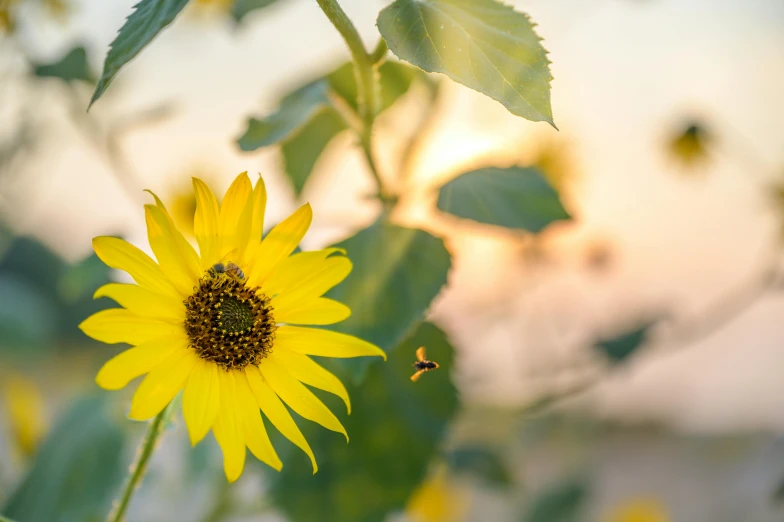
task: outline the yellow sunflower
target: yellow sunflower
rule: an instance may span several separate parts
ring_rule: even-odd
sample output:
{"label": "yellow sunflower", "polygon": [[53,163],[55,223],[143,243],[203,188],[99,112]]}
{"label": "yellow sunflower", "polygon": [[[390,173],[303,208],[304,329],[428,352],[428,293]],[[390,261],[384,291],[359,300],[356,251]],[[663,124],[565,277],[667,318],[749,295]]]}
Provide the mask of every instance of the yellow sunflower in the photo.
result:
{"label": "yellow sunflower", "polygon": [[348,307],[322,295],[349,275],[352,265],[342,250],[333,248],[292,254],[311,224],[312,212],[307,203],[273,229],[261,240],[267,194],[261,177],[254,188],[245,172],[230,185],[221,205],[203,181],[193,178],[197,203],[194,224],[198,253],[177,228],[159,199],[144,207],[149,241],[157,262],[128,242],[112,237],[96,237],[93,242],[95,252],[106,265],[128,272],[137,284],[110,283],[98,289],[94,297],[110,297],[123,307],[96,312],[79,326],[86,335],[105,343],[127,343],[134,346],[105,363],[95,379],[103,389],[118,390],[140,375],[147,374],[134,394],[129,417],[144,421],[157,415],[184,388],[182,408],[192,445],[201,441],[211,428],[223,452],[225,474],[230,482],[236,480],[243,470],[247,446],[255,457],[279,471],[283,466],[270,441],[261,415],[310,457],[314,474],[318,468],[312,451],[285,405],[301,416],[348,437],[339,420],[305,385],[328,391],[343,399],[350,414],[350,403],[346,389],[337,378],[309,357],[314,356],[342,358],[385,355],[378,347],[350,335],[309,327],[337,323],[351,315]]}

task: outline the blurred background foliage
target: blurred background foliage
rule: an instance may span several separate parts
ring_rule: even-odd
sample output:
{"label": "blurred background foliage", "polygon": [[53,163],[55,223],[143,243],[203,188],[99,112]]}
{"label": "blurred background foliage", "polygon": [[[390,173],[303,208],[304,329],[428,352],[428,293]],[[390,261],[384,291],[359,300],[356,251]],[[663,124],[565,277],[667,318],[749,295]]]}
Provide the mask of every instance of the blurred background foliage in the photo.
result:
{"label": "blurred background foliage", "polygon": [[[89,0],[0,0],[0,261],[0,513],[18,522],[102,521],[131,458],[143,427],[124,418],[130,393],[96,394],[93,374],[113,349],[92,344],[75,327],[84,317],[111,304],[91,297],[96,287],[120,277],[89,254],[89,233],[63,231],[52,212],[28,222],[23,218],[48,204],[31,197],[49,184],[42,160],[79,149],[79,165],[99,167],[114,186],[107,205],[132,203],[134,210],[92,229],[137,239],[142,188],[161,190],[180,228],[191,234],[195,205],[187,177],[196,174],[221,193],[235,165],[261,165],[272,194],[270,227],[288,205],[339,189],[354,194],[316,214],[314,247],[333,243],[347,250],[355,270],[330,296],[351,305],[353,317],[334,327],[375,342],[390,354],[388,363],[329,363],[350,389],[352,412],[347,417],[334,397],[318,394],[341,418],[352,440],[302,424],[321,465],[314,477],[303,455],[276,434],[285,468],[277,474],[254,462],[235,488],[225,485],[214,440],[189,449],[181,419],[175,419],[131,510],[129,521],[195,520],[389,521],[639,522],[722,521],[775,522],[784,517],[784,448],[780,442],[781,412],[770,413],[771,422],[743,423],[693,433],[669,421],[687,392],[655,383],[649,396],[671,397],[653,422],[633,408],[619,415],[602,408],[644,374],[644,366],[722,334],[736,351],[753,351],[755,323],[734,337],[723,329],[765,299],[774,316],[761,335],[782,347],[780,251],[784,213],[780,148],[771,153],[738,130],[728,117],[661,105],[662,139],[651,138],[670,183],[737,179],[759,192],[774,216],[775,233],[764,236],[765,256],[693,311],[649,293],[647,302],[614,300],[607,318],[593,316],[601,306],[571,307],[583,292],[606,296],[601,289],[625,265],[612,232],[576,233],[584,218],[586,167],[578,153],[595,131],[568,114],[560,120],[557,90],[554,99],[560,134],[528,124],[520,134],[497,103],[469,98],[449,77],[491,96],[513,113],[537,120],[552,120],[549,106],[524,106],[483,75],[467,78],[453,19],[428,19],[429,29],[448,29],[442,37],[453,53],[417,55],[411,41],[383,16],[378,28],[402,62],[389,53],[379,67],[378,168],[387,191],[371,189],[356,134],[361,119],[358,86],[345,53],[289,65],[296,72],[258,107],[245,101],[221,136],[233,158],[197,155],[174,162],[157,157],[171,172],[156,179],[140,172],[140,159],[125,151],[146,140],[177,140],[170,123],[194,110],[174,95],[135,96],[145,71],[128,66],[88,116],[84,111],[97,84],[101,93],[123,64],[102,80],[97,66],[115,26],[99,37],[79,16],[89,10],[116,11],[117,28],[132,6],[98,8]],[[197,0],[172,3],[161,30],[184,8],[174,25],[197,34],[221,33],[244,44],[255,27],[271,31],[281,16],[320,17],[299,0]],[[438,141],[462,118],[512,140],[482,150],[466,139],[444,152]],[[553,298],[563,315],[537,313],[538,305],[524,300],[565,282],[552,274],[569,272],[578,261],[592,280]],[[575,15],[612,18],[617,11],[645,13],[666,0],[580,3]],[[416,347],[424,345],[441,367],[414,384],[409,380]],[[643,210],[666,222],[669,210],[654,194],[682,189],[654,186]],[[759,379],[750,373],[719,386],[730,398]],[[700,363],[671,367],[671,373],[709,372],[710,353]],[[476,390],[495,381],[508,387],[489,400]],[[548,17],[555,47],[570,33]],[[682,8],[711,16],[710,5],[694,0]],[[79,249],[58,248],[51,235],[65,235]],[[619,293],[634,294],[644,285],[632,277]],[[514,2],[538,22],[536,2]],[[557,320],[579,314],[594,317],[575,326]],[[475,19],[455,21],[478,32],[489,30]],[[780,38],[759,52],[784,55]],[[522,324],[557,331],[535,338]],[[656,259],[640,279],[663,272]],[[573,3],[554,2],[553,12],[571,11]],[[629,187],[619,186],[612,200],[629,197]],[[367,3],[345,1],[346,8],[361,11]],[[701,233],[720,236],[723,229],[710,225]],[[772,117],[783,112],[779,105],[761,110]],[[620,138],[632,143],[634,121]],[[700,279],[704,267],[693,268],[687,279]],[[634,184],[636,164],[623,174]],[[774,20],[783,21],[782,9],[772,8]],[[55,32],[57,45],[40,43]],[[640,243],[658,241],[639,232]],[[489,259],[501,252],[507,264]],[[386,4],[372,6],[374,17]],[[470,291],[488,284],[487,293]],[[730,400],[725,409],[742,409]]]}

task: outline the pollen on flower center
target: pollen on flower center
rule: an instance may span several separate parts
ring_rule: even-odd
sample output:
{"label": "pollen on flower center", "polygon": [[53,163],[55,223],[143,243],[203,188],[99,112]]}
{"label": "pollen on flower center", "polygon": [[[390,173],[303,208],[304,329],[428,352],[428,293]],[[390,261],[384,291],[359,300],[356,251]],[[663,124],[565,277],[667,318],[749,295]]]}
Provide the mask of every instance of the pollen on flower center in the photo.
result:
{"label": "pollen on flower center", "polygon": [[184,302],[186,309],[185,328],[190,340],[190,346],[202,359],[215,363],[227,370],[241,369],[250,364],[257,364],[270,353],[276,327],[268,297],[261,293],[259,287],[250,288],[245,283],[244,279],[233,273],[220,273],[210,269],[194,288],[194,293]]}

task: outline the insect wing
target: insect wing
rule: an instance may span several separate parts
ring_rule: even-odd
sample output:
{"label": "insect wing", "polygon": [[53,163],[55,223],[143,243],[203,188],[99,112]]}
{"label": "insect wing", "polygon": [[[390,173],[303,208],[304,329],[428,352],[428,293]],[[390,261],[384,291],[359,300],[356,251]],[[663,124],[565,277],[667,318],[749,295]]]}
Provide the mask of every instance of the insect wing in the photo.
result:
{"label": "insect wing", "polygon": [[416,351],[416,354],[417,360],[421,362],[426,360],[426,350],[424,346],[421,346],[423,347],[419,347]]}
{"label": "insect wing", "polygon": [[425,371],[426,370],[419,370],[413,374],[410,379],[411,379],[412,382],[416,382]]}

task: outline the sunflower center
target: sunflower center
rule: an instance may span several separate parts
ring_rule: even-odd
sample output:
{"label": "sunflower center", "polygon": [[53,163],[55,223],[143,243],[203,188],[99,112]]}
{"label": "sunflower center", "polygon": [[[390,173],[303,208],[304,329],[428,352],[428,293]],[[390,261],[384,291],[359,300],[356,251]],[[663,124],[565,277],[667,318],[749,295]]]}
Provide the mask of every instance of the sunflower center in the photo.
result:
{"label": "sunflower center", "polygon": [[276,328],[268,296],[260,292],[260,287],[247,287],[244,277],[232,272],[209,270],[194,289],[194,293],[184,302],[186,309],[185,328],[190,340],[190,346],[202,359],[215,363],[227,370],[241,369],[250,364],[257,364],[270,353]]}

